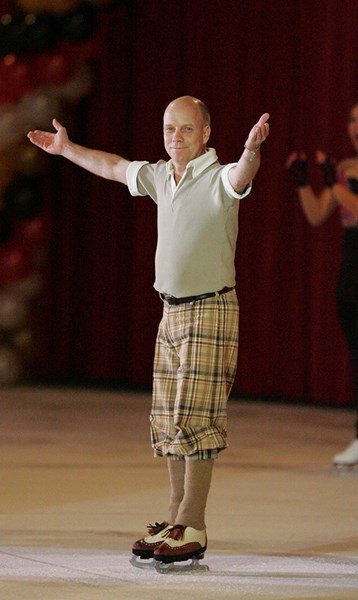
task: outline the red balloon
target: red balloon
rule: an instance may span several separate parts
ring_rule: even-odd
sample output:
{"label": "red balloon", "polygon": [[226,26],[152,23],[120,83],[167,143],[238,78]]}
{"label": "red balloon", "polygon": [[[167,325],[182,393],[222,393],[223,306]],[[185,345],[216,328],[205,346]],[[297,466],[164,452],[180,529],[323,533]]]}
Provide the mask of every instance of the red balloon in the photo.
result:
{"label": "red balloon", "polygon": [[101,53],[101,42],[99,37],[94,36],[86,41],[82,42],[76,46],[76,51],[79,56],[89,59],[98,57]]}
{"label": "red balloon", "polygon": [[5,104],[11,103],[15,101],[15,99],[13,95],[10,91],[8,87],[1,76],[1,72],[0,75],[0,105]]}
{"label": "red balloon", "polygon": [[7,69],[3,59],[0,59],[0,104],[5,104],[10,103],[15,101],[15,96],[13,92],[10,88],[8,84],[7,77]]}
{"label": "red balloon", "polygon": [[19,244],[23,245],[27,249],[33,250],[36,249],[40,249],[44,247],[49,243],[51,235],[51,220],[48,214],[43,213],[33,218],[19,221],[16,226],[16,238]]}
{"label": "red balloon", "polygon": [[30,71],[29,65],[26,61],[19,59],[16,55],[10,54],[2,58],[0,69],[1,86],[3,90],[3,95],[5,89],[9,101],[15,101],[20,99],[34,87],[34,81]]}
{"label": "red balloon", "polygon": [[73,72],[73,63],[71,59],[62,52],[54,52],[50,53],[46,53],[38,55],[35,60],[35,70],[37,74],[37,77],[46,83],[58,84],[67,81]]}
{"label": "red balloon", "polygon": [[12,243],[11,244],[7,244],[0,247],[0,283],[3,284],[10,283],[25,277],[29,274],[31,267],[31,260],[26,250]]}

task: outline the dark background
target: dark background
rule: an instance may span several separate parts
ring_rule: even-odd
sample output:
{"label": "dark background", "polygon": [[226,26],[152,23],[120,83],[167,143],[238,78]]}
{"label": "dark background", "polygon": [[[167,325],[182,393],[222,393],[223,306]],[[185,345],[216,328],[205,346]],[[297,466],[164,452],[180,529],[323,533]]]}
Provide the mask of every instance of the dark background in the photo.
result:
{"label": "dark background", "polygon": [[[175,97],[189,93],[207,102],[213,118],[210,145],[216,148],[221,163],[238,160],[249,130],[265,110],[270,113],[271,134],[262,150],[262,165],[250,196],[241,203],[239,240],[237,250],[237,285],[241,311],[239,364],[234,393],[247,396],[266,396],[345,406],[352,402],[351,365],[336,315],[334,290],[341,254],[341,228],[336,214],[321,228],[314,229],[304,220],[293,186],[284,169],[285,158],[292,149],[305,149],[311,158],[317,147],[340,159],[352,154],[346,126],[350,106],[358,97],[357,65],[358,47],[358,4],[356,0],[131,0],[105,17],[99,55],[91,60],[95,81],[89,96],[76,108],[75,116],[64,120],[73,140],[85,145],[121,154],[127,158],[154,161],[165,157],[162,140],[162,117],[165,106]],[[42,300],[41,317],[45,346],[34,372],[40,378],[150,386],[155,336],[162,305],[153,287],[156,237],[156,205],[148,198],[131,198],[125,187],[95,177],[56,157],[47,193],[54,224],[46,289]],[[312,164],[312,181],[316,187],[321,180]]]}

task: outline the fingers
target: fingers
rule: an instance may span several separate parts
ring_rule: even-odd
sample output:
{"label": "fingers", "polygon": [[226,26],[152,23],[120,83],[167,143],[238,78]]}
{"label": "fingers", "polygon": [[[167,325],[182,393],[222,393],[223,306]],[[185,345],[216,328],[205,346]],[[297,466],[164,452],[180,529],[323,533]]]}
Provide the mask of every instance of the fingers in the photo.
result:
{"label": "fingers", "polygon": [[54,134],[47,132],[39,130],[36,130],[28,132],[27,137],[32,141],[36,140],[37,141],[43,141],[48,139],[52,139]]}
{"label": "fingers", "polygon": [[27,134],[28,139],[32,142],[35,143],[37,141],[40,132],[37,130],[33,130],[35,131],[29,131]]}
{"label": "fingers", "polygon": [[55,118],[52,120],[52,124],[53,126],[56,130],[57,131],[63,127],[59,121]]}
{"label": "fingers", "polygon": [[269,113],[265,112],[260,118],[257,124],[259,127],[267,122],[270,116]]}
{"label": "fingers", "polygon": [[30,141],[35,145],[43,149],[45,145],[43,132],[36,130],[28,132],[27,136]]}
{"label": "fingers", "polygon": [[268,137],[269,133],[269,127],[268,120],[270,116],[269,113],[264,113],[259,120],[254,126],[250,132],[248,139],[249,143],[253,143],[254,145],[258,146]]}
{"label": "fingers", "polygon": [[[41,135],[43,137],[52,137],[53,134],[49,132],[39,130],[36,130],[28,132],[27,136],[30,140],[32,136],[32,134],[36,134],[37,136]],[[61,129],[63,129],[63,127],[59,121],[55,118],[51,121],[54,128],[55,128],[57,132]]]}

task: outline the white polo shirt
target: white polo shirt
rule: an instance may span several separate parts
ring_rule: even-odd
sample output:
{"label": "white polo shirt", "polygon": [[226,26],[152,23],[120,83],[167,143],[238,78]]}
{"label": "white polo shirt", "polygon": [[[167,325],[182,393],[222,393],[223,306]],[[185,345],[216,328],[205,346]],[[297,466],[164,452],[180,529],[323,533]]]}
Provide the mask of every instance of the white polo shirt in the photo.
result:
{"label": "white polo shirt", "polygon": [[215,149],[211,148],[204,154],[188,163],[185,172],[178,185],[175,183],[172,161],[161,160],[154,164],[143,161],[132,161],[127,170],[127,181],[129,190],[132,196],[143,196],[148,195],[156,202],[158,209],[157,219],[158,237],[155,261],[156,276],[154,286],[157,291],[170,294],[176,297],[182,297],[217,291],[226,286],[231,287],[235,286],[235,254],[238,231],[238,221],[239,201],[251,191],[251,184],[240,195],[233,189],[228,178],[228,171],[238,163],[219,165]]}

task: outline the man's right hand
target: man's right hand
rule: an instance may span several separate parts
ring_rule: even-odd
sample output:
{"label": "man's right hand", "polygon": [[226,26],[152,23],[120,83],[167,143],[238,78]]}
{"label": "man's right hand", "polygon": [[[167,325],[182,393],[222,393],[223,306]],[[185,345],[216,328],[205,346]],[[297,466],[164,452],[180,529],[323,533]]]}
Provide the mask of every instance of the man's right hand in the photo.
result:
{"label": "man's right hand", "polygon": [[69,140],[66,129],[55,119],[53,119],[52,123],[57,133],[36,130],[28,132],[27,137],[32,143],[50,154],[57,155],[62,155],[65,145],[68,144]]}

